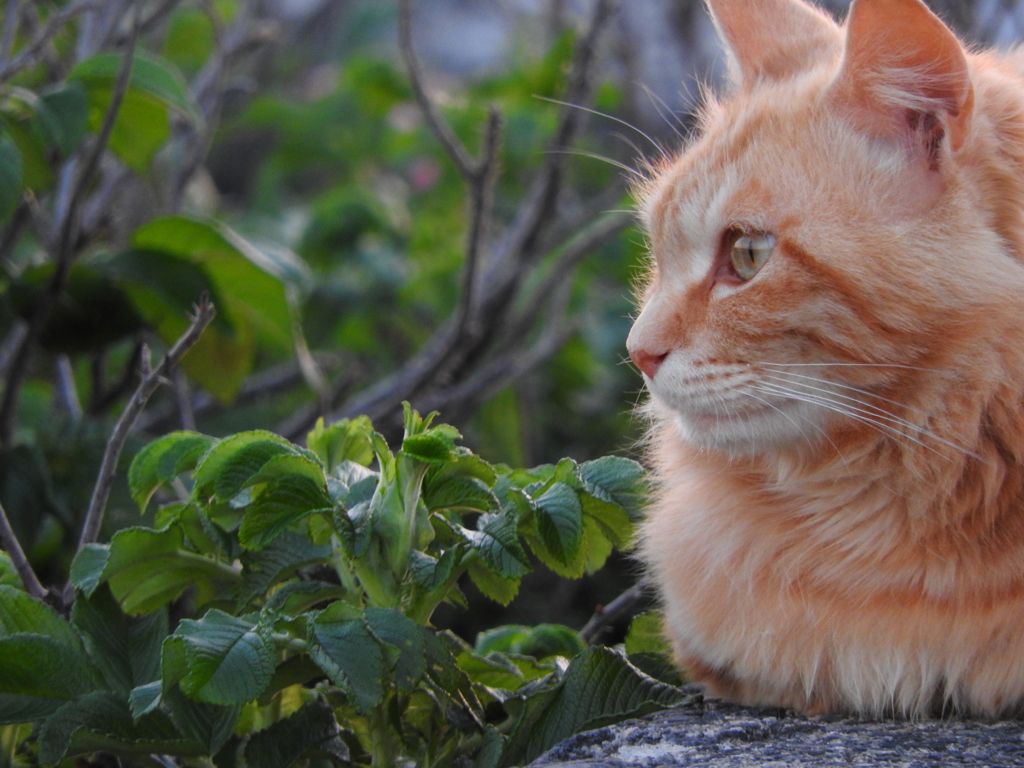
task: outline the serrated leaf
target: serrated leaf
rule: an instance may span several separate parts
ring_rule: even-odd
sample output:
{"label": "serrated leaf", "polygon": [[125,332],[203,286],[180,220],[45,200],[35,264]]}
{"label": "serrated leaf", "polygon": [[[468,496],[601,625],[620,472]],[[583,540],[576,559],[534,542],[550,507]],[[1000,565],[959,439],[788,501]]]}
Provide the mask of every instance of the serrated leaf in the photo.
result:
{"label": "serrated leaf", "polygon": [[333,507],[325,486],[303,476],[291,475],[283,477],[268,484],[255,501],[246,508],[239,530],[239,543],[248,550],[259,550],[266,547],[301,519],[316,512],[331,512]]}
{"label": "serrated leaf", "polygon": [[216,439],[193,432],[179,431],[169,433],[146,446],[136,455],[129,469],[129,485],[132,496],[143,513],[156,490],[182,473],[194,469],[200,458],[216,443]]}
{"label": "serrated leaf", "polygon": [[132,689],[159,679],[162,644],[168,633],[168,617],[165,609],[139,617],[130,617],[123,613],[108,588],[97,589],[90,597],[79,596],[72,609],[72,622],[82,633],[89,656],[101,672],[109,688],[127,695]]}
{"label": "serrated leaf", "polygon": [[409,569],[410,574],[417,585],[429,592],[433,592],[448,582],[463,555],[463,547],[451,547],[444,552],[440,558],[436,558],[414,549],[410,554]]}
{"label": "serrated leaf", "polygon": [[346,593],[345,588],[340,585],[322,581],[291,581],[277,588],[267,601],[266,610],[287,615],[295,616],[308,610],[319,603],[343,597]]}
{"label": "serrated leaf", "polygon": [[137,721],[133,719],[127,703],[122,697],[110,692],[98,691],[67,703],[48,718],[40,730],[38,740],[39,760],[42,765],[53,765],[67,757],[98,751],[106,751],[121,755],[142,757],[152,754],[174,754],[186,757],[198,757],[204,754],[204,746],[182,736],[167,716],[159,712],[153,712]]}
{"label": "serrated leaf", "polygon": [[173,686],[163,694],[162,700],[172,720],[183,736],[202,745],[208,755],[214,755],[232,734],[241,710],[241,704],[226,706],[197,701],[186,696],[178,686]]}
{"label": "serrated leaf", "polygon": [[486,598],[507,606],[518,594],[520,583],[520,578],[504,578],[498,575],[485,564],[479,561],[472,561],[469,566],[467,571],[474,584]]}
{"label": "serrated leaf", "polygon": [[325,751],[338,761],[350,761],[348,747],[338,738],[339,730],[332,708],[323,699],[319,698],[313,702],[306,705],[290,716],[252,735],[245,749],[246,764],[251,768],[287,768],[311,750]]}
{"label": "serrated leaf", "polygon": [[362,620],[326,621],[323,616],[310,623],[308,639],[310,656],[335,684],[346,691],[357,710],[366,715],[383,700],[384,692],[382,682],[385,670],[384,653],[379,642]]}
{"label": "serrated leaf", "polygon": [[680,689],[659,682],[645,675],[622,656],[607,648],[592,647],[572,661],[555,693],[527,700],[510,735],[502,760],[504,766],[529,762],[559,742],[576,733],[641,715],[683,702],[689,697]]}
{"label": "serrated leaf", "polygon": [[272,585],[284,579],[297,568],[327,559],[332,551],[329,545],[314,546],[305,536],[292,532],[286,532],[259,552],[250,551],[244,552],[241,558],[243,567],[240,600],[241,605],[258,596],[265,594]]}
{"label": "serrated leaf", "polygon": [[586,492],[603,501],[615,504],[625,509],[632,521],[638,520],[646,501],[648,489],[643,467],[636,462],[622,457],[607,456],[580,464],[579,471]]}
{"label": "serrated leaf", "polygon": [[52,638],[36,634],[16,634],[0,638],[0,724],[29,722],[48,716],[70,700],[103,686],[102,679],[83,651]]}
{"label": "serrated leaf", "polygon": [[367,624],[379,641],[398,651],[393,668],[393,676],[399,691],[411,692],[424,674],[426,665],[425,653],[419,625],[397,610],[371,607],[366,609],[365,615]]}
{"label": "serrated leaf", "polygon": [[453,456],[454,444],[449,436],[432,429],[430,432],[406,437],[402,442],[401,453],[428,464],[438,465],[448,462]]}
{"label": "serrated leaf", "polygon": [[489,513],[497,511],[500,506],[497,498],[486,484],[475,477],[461,476],[445,476],[427,482],[424,487],[423,500],[427,508],[432,512],[448,511]]}
{"label": "serrated leaf", "polygon": [[532,551],[548,568],[561,577],[574,579],[579,578],[585,573],[592,572],[603,565],[613,548],[603,529],[595,519],[585,515],[583,519],[583,530],[580,544],[572,558],[567,561],[557,557],[547,546],[543,539],[528,532],[525,537]]}
{"label": "serrated leaf", "polygon": [[227,502],[234,498],[263,467],[276,456],[297,456],[297,448],[282,437],[267,431],[258,430],[235,434],[222,440],[204,456],[195,473],[194,495],[200,498],[211,497],[220,502]]}
{"label": "serrated leaf", "polygon": [[465,644],[453,639],[446,633],[436,633],[425,627],[420,628],[427,665],[426,670],[426,680],[431,683],[434,695],[446,703],[446,719],[461,730],[470,731],[483,729],[483,708],[473,688],[472,682],[467,674],[459,668],[453,650],[453,646],[463,651]]}
{"label": "serrated leaf", "polygon": [[518,516],[508,511],[502,513],[482,515],[477,522],[478,530],[474,531],[465,530],[464,535],[496,575],[504,579],[514,579],[525,575],[530,569],[528,557],[519,542]]}
{"label": "serrated leaf", "polygon": [[81,638],[71,625],[51,608],[22,591],[4,584],[0,589],[0,637],[22,634],[34,634],[47,636],[59,643],[75,649],[82,649]]}
{"label": "serrated leaf", "polygon": [[604,535],[616,548],[624,549],[631,545],[635,532],[635,525],[626,510],[618,504],[604,501],[585,492],[580,494],[584,515],[594,520],[600,527]]}
{"label": "serrated leaf", "polygon": [[234,617],[213,608],[199,621],[183,620],[173,635],[184,643],[188,671],[180,681],[183,691],[197,700],[215,704],[229,705],[240,704],[257,699],[272,678],[276,659],[276,649],[267,629],[241,617]]}
{"label": "serrated leaf", "polygon": [[535,519],[538,531],[548,550],[564,564],[570,562],[577,554],[582,539],[583,527],[583,510],[575,490],[564,482],[554,482],[542,495],[535,499]]}
{"label": "serrated leaf", "polygon": [[151,611],[177,598],[186,587],[195,585],[210,593],[236,582],[241,578],[230,566],[183,549],[184,537],[180,527],[174,526],[164,531],[136,528],[124,529],[115,534],[109,545],[89,545],[78,554],[72,564],[71,573],[72,583],[89,597],[102,582],[109,581],[112,592],[127,613],[141,613]]}

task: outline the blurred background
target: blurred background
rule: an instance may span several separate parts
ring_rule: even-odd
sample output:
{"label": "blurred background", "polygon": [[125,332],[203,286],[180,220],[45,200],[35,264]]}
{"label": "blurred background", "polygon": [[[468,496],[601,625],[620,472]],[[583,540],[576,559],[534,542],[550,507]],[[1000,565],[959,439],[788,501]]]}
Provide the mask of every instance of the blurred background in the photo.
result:
{"label": "blurred background", "polygon": [[[331,419],[366,413],[393,442],[402,399],[459,427],[467,445],[490,461],[522,466],[615,454],[639,457],[640,426],[631,413],[641,395],[639,375],[625,362],[624,343],[633,309],[631,287],[644,265],[643,235],[631,224],[629,183],[648,161],[676,151],[690,130],[701,87],[718,84],[724,61],[711,23],[700,0],[646,0],[609,5],[591,0],[416,0],[408,26],[419,61],[419,94],[410,79],[396,0],[114,0],[83,2],[6,0],[0,25],[0,180],[12,190],[0,194],[0,498],[39,572],[57,581],[65,572],[111,425],[131,391],[143,341],[159,352],[184,328],[182,313],[204,289],[212,292],[222,315],[178,376],[154,398],[128,444],[122,470],[145,441],[176,428],[217,435],[264,427],[300,441],[319,415]],[[633,581],[636,566],[621,558],[596,576],[570,583],[538,570],[507,610],[470,596],[474,610],[455,628],[467,637],[495,623],[556,621],[576,627]],[[1010,47],[1024,31],[1024,5],[1013,0],[935,0],[930,5],[969,42]],[[116,54],[130,44],[134,31],[152,68],[132,82],[91,186],[69,192],[68,182],[116,89]],[[446,124],[470,160],[488,160],[476,188],[431,127],[431,112]],[[139,522],[121,472],[112,499],[105,532]],[[56,265],[73,264],[54,310],[38,313]],[[847,1],[822,3],[841,16]]]}

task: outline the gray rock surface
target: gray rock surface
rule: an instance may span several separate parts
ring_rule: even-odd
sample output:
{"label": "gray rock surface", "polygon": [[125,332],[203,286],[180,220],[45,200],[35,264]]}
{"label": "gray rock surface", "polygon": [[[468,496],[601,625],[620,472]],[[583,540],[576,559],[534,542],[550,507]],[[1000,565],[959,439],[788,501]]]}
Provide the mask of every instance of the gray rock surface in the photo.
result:
{"label": "gray rock surface", "polygon": [[576,735],[551,750],[532,764],[537,768],[639,768],[690,766],[714,768],[784,768],[811,766],[930,768],[940,766],[1024,766],[1024,721],[937,720],[914,722],[805,717],[781,710],[755,710],[710,700],[692,707],[672,710]]}

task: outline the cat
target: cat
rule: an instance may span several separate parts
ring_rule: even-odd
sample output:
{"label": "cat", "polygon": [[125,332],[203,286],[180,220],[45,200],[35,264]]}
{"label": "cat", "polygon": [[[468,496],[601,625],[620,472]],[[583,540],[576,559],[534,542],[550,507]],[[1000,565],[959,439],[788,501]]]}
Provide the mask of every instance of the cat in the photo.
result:
{"label": "cat", "polygon": [[665,631],[678,664],[713,694],[742,704],[791,707],[810,713],[855,713],[868,716],[1011,715],[1024,711],[1024,53],[970,52],[921,0],[854,0],[844,24],[804,0],[708,0],[731,65],[728,93],[706,99],[696,136],[678,156],[655,161],[637,193],[651,256],[627,350],[649,388],[650,456],[655,489],[638,548],[663,604]]}

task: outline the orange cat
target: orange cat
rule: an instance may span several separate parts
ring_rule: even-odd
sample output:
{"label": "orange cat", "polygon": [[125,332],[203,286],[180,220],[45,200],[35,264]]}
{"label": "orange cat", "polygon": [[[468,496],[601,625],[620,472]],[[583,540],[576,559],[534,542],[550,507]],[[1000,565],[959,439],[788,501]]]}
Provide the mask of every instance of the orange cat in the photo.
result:
{"label": "orange cat", "polygon": [[993,715],[1024,711],[1024,54],[969,53],[920,0],[855,0],[844,26],[802,0],[710,0],[711,11],[731,53],[732,91],[703,108],[700,136],[677,158],[664,161],[641,191],[653,262],[628,347],[650,390],[656,495],[642,532],[642,554],[661,592],[669,637],[680,665],[715,694],[743,703],[793,706],[804,710],[916,715],[950,712]]}

